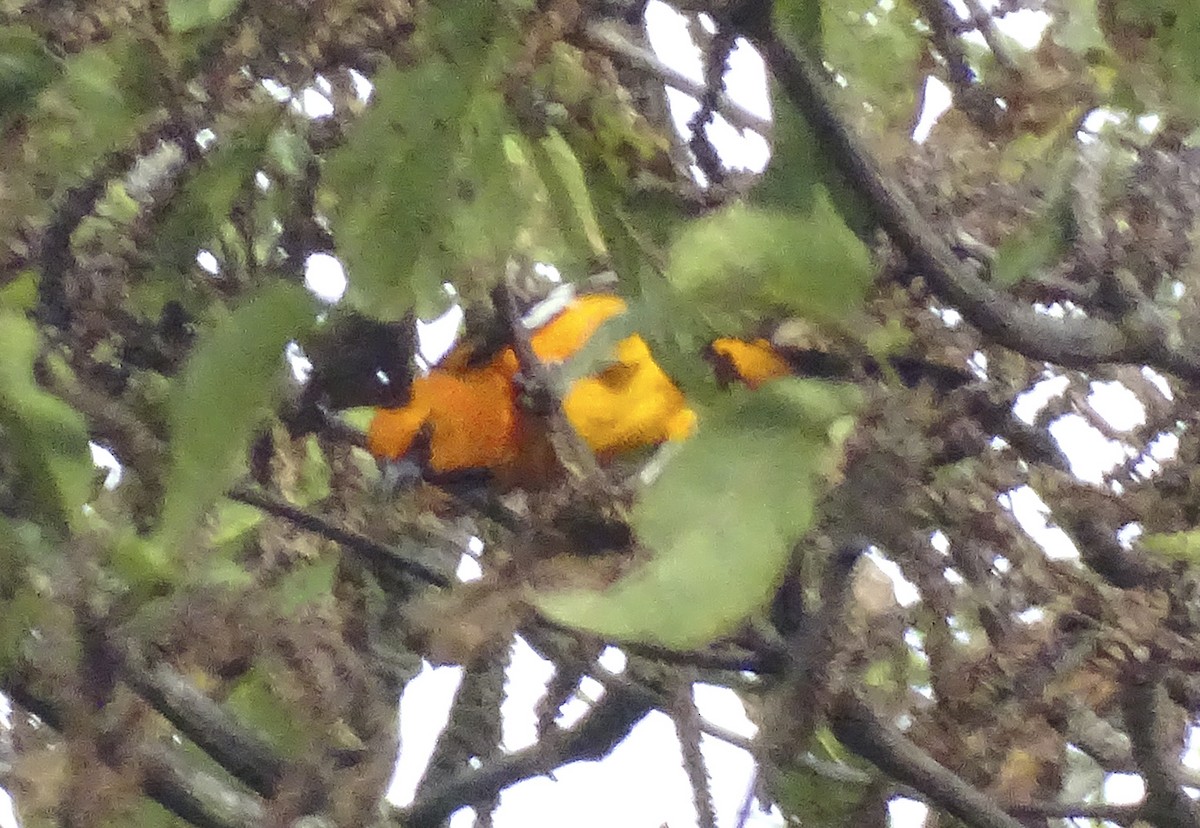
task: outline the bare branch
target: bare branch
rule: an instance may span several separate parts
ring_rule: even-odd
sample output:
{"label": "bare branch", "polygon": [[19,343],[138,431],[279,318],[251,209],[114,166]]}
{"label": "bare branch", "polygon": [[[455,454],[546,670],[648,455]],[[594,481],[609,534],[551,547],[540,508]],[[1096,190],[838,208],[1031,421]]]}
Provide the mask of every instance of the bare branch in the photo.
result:
{"label": "bare branch", "polygon": [[[665,84],[699,100],[707,90],[706,84],[698,82],[662,62],[653,54],[628,41],[612,27],[597,21],[589,21],[582,30],[584,42],[590,47],[619,58],[633,67],[659,79]],[[755,114],[734,102],[723,91],[717,96],[715,111],[733,126],[739,129],[748,129],[766,136],[770,135],[772,127],[770,119]]]}
{"label": "bare branch", "polygon": [[439,824],[460,807],[491,800],[506,788],[524,779],[548,773],[556,768],[574,761],[599,759],[609,753],[650,710],[650,705],[640,697],[611,690],[572,730],[557,729],[534,746],[505,756],[478,769],[461,773],[451,778],[400,812],[399,821],[407,828],[430,828]]}
{"label": "bare branch", "polygon": [[[277,497],[245,485],[237,485],[226,494],[230,499],[249,505],[286,520],[301,528],[332,540],[361,557],[377,574],[392,575],[398,571],[439,587],[450,587],[453,582],[451,578],[423,562],[361,534],[337,525],[325,518],[295,506]],[[441,545],[445,543],[445,539],[413,523],[411,528],[422,542]]]}
{"label": "bare branch", "polygon": [[123,649],[122,678],[157,711],[170,721],[228,772],[259,793],[269,797],[276,791],[287,770],[286,764],[264,738],[241,723],[166,664],[149,665],[143,655],[128,643]]}
{"label": "bare branch", "polygon": [[702,721],[693,696],[693,685],[686,681],[680,681],[675,691],[670,713],[680,743],[684,769],[692,788],[698,828],[715,828],[716,820],[709,777],[700,747]]}
{"label": "bare branch", "polygon": [[[263,813],[261,803],[213,776],[184,761],[177,752],[162,745],[143,743],[135,749],[135,761],[143,776],[141,784],[146,795],[180,818],[200,828],[255,828],[262,825]],[[63,727],[64,710],[62,702],[48,697],[37,691],[20,676],[6,675],[3,690],[17,704],[57,730]]]}
{"label": "bare branch", "polygon": [[1020,823],[989,798],[950,770],[943,766],[894,727],[880,719],[868,705],[851,690],[841,694],[834,703],[831,720],[834,735],[849,749],[871,762],[889,777],[918,791],[932,803],[974,828],[1021,828]]}
{"label": "bare branch", "polygon": [[1200,828],[1200,813],[1194,802],[1181,789],[1178,768],[1178,748],[1169,747],[1164,729],[1165,708],[1170,704],[1157,681],[1147,676],[1137,676],[1126,686],[1122,701],[1126,730],[1130,737],[1133,755],[1146,787],[1144,818],[1157,825],[1178,828]]}

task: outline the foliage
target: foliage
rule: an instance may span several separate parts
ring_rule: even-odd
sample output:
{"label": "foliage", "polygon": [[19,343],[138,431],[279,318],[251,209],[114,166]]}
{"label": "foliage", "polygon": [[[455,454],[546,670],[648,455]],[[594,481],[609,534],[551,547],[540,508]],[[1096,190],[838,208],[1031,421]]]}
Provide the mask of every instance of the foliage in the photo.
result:
{"label": "foliage", "polygon": [[[114,0],[83,4],[0,1],[0,690],[16,707],[0,771],[24,824],[291,825],[314,815],[336,825],[439,825],[463,805],[489,825],[503,788],[577,760],[602,758],[654,708],[673,718],[701,825],[726,779],[699,749],[701,731],[748,746],[704,721],[690,692],[699,681],[736,691],[756,726],[762,791],[792,825],[885,825],[888,802],[908,796],[967,826],[1060,825],[1068,818],[1200,827],[1182,754],[1200,714],[1197,590],[1197,239],[1200,18],[1195,3],[1123,0],[972,3],[878,1],[674,2],[702,57],[703,81],[678,75],[650,51],[638,3]],[[429,475],[430,433],[417,430],[401,463],[379,463],[363,449],[362,408],[403,403],[426,362],[411,353],[417,327],[454,307],[464,315],[457,370],[467,373],[503,353],[513,444],[538,449],[520,474]],[[562,406],[572,388],[614,388],[633,369],[614,354],[628,342],[697,427],[687,440],[594,458]],[[396,698],[425,662],[461,662],[467,674],[414,803],[380,808],[397,750]],[[500,745],[503,674],[515,635],[554,665],[533,747],[505,754]],[[542,318],[568,290],[617,292],[627,311],[542,365],[522,319]],[[765,128],[723,76],[736,46],[762,55],[771,78],[770,160],[760,174],[720,147],[722,132]],[[710,344],[731,336],[768,355],[773,374],[747,383]],[[934,78],[951,91],[951,105],[922,144],[911,140]],[[1097,805],[1106,777],[1138,773],[1146,796],[1131,806]],[[321,262],[343,266],[349,287],[332,310],[311,295]],[[576,725],[555,724],[588,676],[606,688]],[[700,109],[683,131],[673,121],[667,87],[695,96]],[[1032,45],[1004,33],[1035,10],[1045,27]],[[88,442],[114,453],[121,479],[95,468]],[[618,677],[597,662],[608,644],[630,661]],[[470,549],[484,574],[468,584],[453,574]]]}

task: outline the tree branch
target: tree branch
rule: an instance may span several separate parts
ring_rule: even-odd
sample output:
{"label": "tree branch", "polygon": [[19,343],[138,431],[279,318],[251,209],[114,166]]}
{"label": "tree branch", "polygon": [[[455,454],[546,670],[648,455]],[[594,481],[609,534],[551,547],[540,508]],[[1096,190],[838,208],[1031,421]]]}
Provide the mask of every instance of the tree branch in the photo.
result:
{"label": "tree branch", "polygon": [[[419,560],[361,534],[338,525],[325,518],[288,503],[284,500],[241,483],[226,493],[230,499],[252,506],[272,515],[288,521],[298,527],[334,541],[362,558],[376,574],[393,575],[398,571],[439,587],[450,587],[454,582],[450,577]],[[410,527],[423,543],[442,544],[445,539],[415,524]]]}
{"label": "tree branch", "polygon": [[835,701],[831,713],[831,724],[835,737],[854,753],[871,762],[890,778],[919,792],[932,803],[974,828],[1021,828],[1020,823],[984,794],[942,765],[891,725],[881,720],[864,701],[851,691],[842,693]]}
{"label": "tree branch", "polygon": [[638,695],[611,691],[571,730],[556,729],[534,746],[505,756],[478,769],[459,773],[399,812],[399,823],[408,828],[432,828],[445,820],[458,808],[493,799],[504,789],[526,778],[548,773],[558,767],[576,761],[600,759],[612,750],[649,711],[651,706]]}
{"label": "tree branch", "polygon": [[1193,801],[1182,790],[1179,780],[1177,755],[1178,750],[1168,745],[1163,722],[1164,705],[1169,704],[1158,683],[1151,676],[1136,676],[1126,685],[1122,700],[1126,731],[1130,737],[1133,756],[1145,784],[1146,792],[1144,807],[1144,817],[1156,825],[1174,828],[1200,828],[1200,812]]}
{"label": "tree branch", "polygon": [[793,51],[772,30],[764,33],[744,32],[763,54],[772,73],[795,107],[806,116],[822,149],[866,203],[878,223],[940,299],[960,311],[967,320],[993,341],[1028,357],[1077,368],[1112,362],[1148,363],[1194,382],[1200,380],[1200,354],[1194,346],[1174,348],[1169,342],[1167,321],[1150,306],[1141,305],[1120,326],[1095,318],[1057,319],[1015,302],[963,266],[903,192],[886,180],[865,148],[838,115],[824,75],[808,57]]}
{"label": "tree branch", "polygon": [[[141,786],[146,795],[180,818],[200,828],[254,828],[262,825],[263,809],[258,801],[186,762],[174,751],[163,745],[144,743],[136,747],[135,760],[142,773]],[[14,702],[56,730],[62,731],[64,715],[62,701],[49,698],[36,691],[21,676],[7,675],[3,690]]]}
{"label": "tree branch", "polygon": [[287,770],[287,765],[264,738],[244,725],[166,664],[149,665],[144,655],[128,643],[119,651],[122,661],[121,677],[158,712],[232,775],[267,798],[275,793]]}
{"label": "tree branch", "polygon": [[[694,80],[664,63],[655,55],[626,40],[618,31],[600,21],[588,21],[582,30],[583,41],[587,46],[619,58],[634,68],[659,79],[666,85],[699,100],[706,94],[707,85]],[[748,129],[765,136],[771,135],[772,125],[770,119],[755,114],[733,101],[722,90],[715,99],[715,111],[733,126],[739,129]]]}

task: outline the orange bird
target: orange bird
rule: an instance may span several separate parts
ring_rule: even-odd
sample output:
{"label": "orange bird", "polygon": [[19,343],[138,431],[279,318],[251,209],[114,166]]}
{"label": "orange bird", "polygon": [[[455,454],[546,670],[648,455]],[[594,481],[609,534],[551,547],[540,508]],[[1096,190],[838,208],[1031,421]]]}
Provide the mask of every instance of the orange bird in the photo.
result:
{"label": "orange bird", "polygon": [[[470,347],[461,344],[426,375],[413,380],[410,400],[404,407],[378,409],[368,429],[368,448],[376,457],[395,460],[412,452],[422,434],[426,442],[425,469],[435,475],[481,469],[506,477],[520,477],[519,468],[540,468],[549,451],[533,417],[522,411],[516,379],[520,363],[511,346],[501,349],[483,364],[476,364]],[[644,340],[635,334],[616,343],[612,361],[597,373],[574,382],[562,401],[566,417],[600,458],[671,440],[683,439],[693,431],[696,416],[675,384],[654,360]],[[533,352],[547,365],[560,364],[579,351],[603,323],[627,308],[623,300],[609,294],[582,295],[530,336]]]}

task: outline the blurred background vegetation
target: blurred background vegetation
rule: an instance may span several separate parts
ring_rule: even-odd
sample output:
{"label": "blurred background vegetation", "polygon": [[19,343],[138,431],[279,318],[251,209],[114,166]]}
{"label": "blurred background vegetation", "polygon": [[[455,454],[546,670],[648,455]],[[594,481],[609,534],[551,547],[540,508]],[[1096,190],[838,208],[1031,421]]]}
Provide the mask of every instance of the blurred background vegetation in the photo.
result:
{"label": "blurred background vegetation", "polygon": [[[13,708],[0,734],[0,777],[22,825],[439,825],[465,805],[487,826],[505,788],[578,760],[601,759],[653,710],[672,719],[700,825],[886,826],[898,800],[923,802],[925,824],[980,828],[1101,824],[1200,827],[1198,517],[1196,217],[1200,202],[1200,5],[1149,0],[715,0],[649,4],[632,0],[95,0],[0,0],[0,690]],[[518,316],[568,284],[619,293],[628,309],[562,368],[523,364],[529,418],[551,431],[555,465],[537,480],[401,481],[362,449],[371,408],[401,404],[420,371],[418,322],[465,317],[465,336],[521,339]],[[600,371],[614,342],[637,332],[698,413],[692,439],[597,465],[554,412],[571,383]],[[397,698],[426,662],[465,668],[449,717],[411,804],[384,801],[397,753]],[[531,747],[502,749],[500,704],[515,635],[553,665]],[[720,385],[703,352],[719,336],[763,337],[796,374],[757,390]],[[715,814],[701,736],[751,751],[760,771],[742,814]],[[758,735],[720,729],[695,706],[697,683],[729,688],[745,706]],[[761,55],[769,82],[770,117],[724,79],[733,54]],[[686,72],[651,48],[646,15],[669,13],[685,31]],[[771,159],[761,174],[717,146],[731,132],[765,138]],[[558,718],[588,677],[604,688],[574,724]],[[597,662],[610,645],[628,657],[621,672]],[[1133,796],[1105,801],[1116,777]]]}

